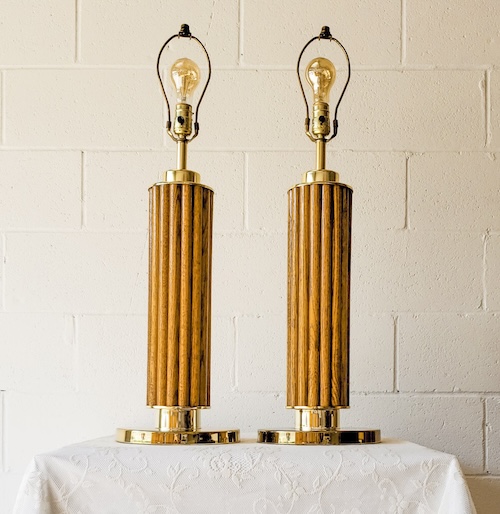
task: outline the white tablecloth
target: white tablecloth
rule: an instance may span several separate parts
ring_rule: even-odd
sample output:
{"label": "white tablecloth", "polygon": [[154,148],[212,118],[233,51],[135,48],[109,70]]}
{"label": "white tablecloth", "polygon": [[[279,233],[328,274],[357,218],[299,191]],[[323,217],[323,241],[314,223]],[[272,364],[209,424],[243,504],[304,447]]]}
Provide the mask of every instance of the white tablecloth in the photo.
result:
{"label": "white tablecloth", "polygon": [[258,444],[249,441],[233,445],[210,445],[157,447],[120,444],[108,437],[66,447],[34,458],[25,475],[17,500],[15,513],[85,514],[170,513],[229,513],[330,514],[426,513],[473,514],[475,510],[456,457],[406,442],[390,440],[378,445],[325,447],[321,446],[296,447]]}

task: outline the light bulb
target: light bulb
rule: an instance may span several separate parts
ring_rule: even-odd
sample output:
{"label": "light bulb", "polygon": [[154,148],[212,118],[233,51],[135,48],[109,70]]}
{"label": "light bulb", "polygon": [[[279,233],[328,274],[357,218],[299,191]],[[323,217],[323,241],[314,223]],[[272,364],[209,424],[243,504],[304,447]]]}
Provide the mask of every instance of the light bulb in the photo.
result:
{"label": "light bulb", "polygon": [[200,70],[197,64],[189,58],[181,58],[174,62],[171,68],[171,78],[177,93],[177,102],[186,103],[188,98],[189,98],[196,87],[200,79]]}
{"label": "light bulb", "polygon": [[336,77],[336,69],[331,61],[322,57],[316,57],[306,66],[306,77],[307,81],[313,89],[314,99],[314,103],[320,102],[329,103],[329,95]]}

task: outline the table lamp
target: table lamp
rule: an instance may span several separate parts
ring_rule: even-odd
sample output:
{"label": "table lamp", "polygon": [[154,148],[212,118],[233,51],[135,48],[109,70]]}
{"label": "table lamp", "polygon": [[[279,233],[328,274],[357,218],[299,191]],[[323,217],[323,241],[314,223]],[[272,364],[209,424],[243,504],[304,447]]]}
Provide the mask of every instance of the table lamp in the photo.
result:
{"label": "table lamp", "polygon": [[[336,136],[338,129],[337,112],[349,82],[351,73],[349,56],[343,45],[331,35],[329,28],[324,26],[319,36],[313,37],[302,49],[297,64],[299,82],[306,106],[305,133],[316,145],[316,168],[304,174],[300,183],[288,191],[288,332],[287,355],[287,407],[296,411],[295,429],[287,430],[258,430],[258,441],[264,443],[293,444],[329,444],[376,443],[380,441],[380,431],[375,429],[339,429],[339,409],[349,408],[349,343],[352,188],[339,182],[339,174],[325,168],[326,144]],[[336,43],[344,53],[347,61],[347,77],[334,110],[333,123],[330,122],[329,94],[336,77],[336,71],[332,62],[324,57],[316,57],[306,67],[306,78],[313,92],[312,121],[309,116],[309,106],[300,75],[300,61],[307,47],[316,40]]]}
{"label": "table lamp", "polygon": [[[177,168],[164,172],[161,180],[149,189],[150,214],[149,231],[149,281],[147,405],[155,410],[157,419],[156,428],[148,430],[132,429],[117,429],[116,441],[143,444],[235,443],[239,441],[239,430],[200,430],[200,410],[210,407],[211,310],[212,246],[213,190],[200,183],[199,173],[187,169],[187,145],[199,134],[198,111],[211,77],[211,67],[209,55],[200,40],[191,34],[189,26],[184,24],[179,33],[172,36],[162,46],[157,59],[157,71],[168,112],[167,132],[177,145]],[[170,105],[160,71],[160,59],[167,45],[176,37],[189,39],[201,45],[208,62],[208,77],[195,109],[194,122],[191,95],[200,81],[201,74],[198,65],[189,58],[177,59],[169,70],[177,95],[174,122],[171,121]]]}

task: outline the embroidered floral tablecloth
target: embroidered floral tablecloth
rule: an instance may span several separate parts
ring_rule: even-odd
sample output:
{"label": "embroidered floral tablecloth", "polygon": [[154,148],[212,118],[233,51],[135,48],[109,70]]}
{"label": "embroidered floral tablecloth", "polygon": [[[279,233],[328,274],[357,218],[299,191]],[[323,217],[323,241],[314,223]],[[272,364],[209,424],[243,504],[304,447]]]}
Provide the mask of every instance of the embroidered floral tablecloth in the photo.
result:
{"label": "embroidered floral tablecloth", "polygon": [[323,446],[295,447],[259,444],[252,442],[223,446],[211,445],[155,447],[120,444],[108,437],[66,447],[46,454],[35,456],[26,473],[19,492],[15,510],[16,514],[38,513],[105,514],[152,513],[156,514],[265,513],[331,514],[424,513],[474,514],[475,510],[457,460],[454,456],[432,450],[404,441],[388,440],[379,445],[327,447]]}

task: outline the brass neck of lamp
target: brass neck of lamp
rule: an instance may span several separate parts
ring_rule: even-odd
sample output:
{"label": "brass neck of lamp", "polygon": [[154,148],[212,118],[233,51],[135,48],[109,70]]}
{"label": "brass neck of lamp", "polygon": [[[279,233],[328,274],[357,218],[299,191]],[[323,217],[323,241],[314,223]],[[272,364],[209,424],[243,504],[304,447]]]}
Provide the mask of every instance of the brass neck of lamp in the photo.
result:
{"label": "brass neck of lamp", "polygon": [[334,430],[338,428],[338,409],[321,409],[299,408],[295,408],[296,414],[296,430],[304,431],[325,430]]}
{"label": "brass neck of lamp", "polygon": [[177,170],[186,170],[187,168],[187,141],[183,140],[179,140],[177,143]]}
{"label": "brass neck of lamp", "polygon": [[324,139],[319,139],[317,140],[316,141],[316,170],[324,170],[326,165],[326,143]]}
{"label": "brass neck of lamp", "polygon": [[337,172],[325,169],[326,163],[326,143],[325,139],[316,139],[316,169],[307,172],[302,175],[302,183],[331,182],[339,182],[339,176]]}
{"label": "brass neck of lamp", "polygon": [[173,431],[177,431],[192,432],[200,429],[200,411],[198,408],[166,407],[160,407],[155,409],[156,411],[156,424],[157,430],[164,432]]}

